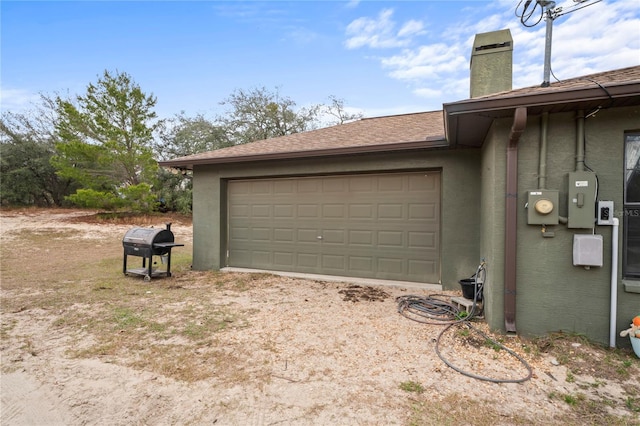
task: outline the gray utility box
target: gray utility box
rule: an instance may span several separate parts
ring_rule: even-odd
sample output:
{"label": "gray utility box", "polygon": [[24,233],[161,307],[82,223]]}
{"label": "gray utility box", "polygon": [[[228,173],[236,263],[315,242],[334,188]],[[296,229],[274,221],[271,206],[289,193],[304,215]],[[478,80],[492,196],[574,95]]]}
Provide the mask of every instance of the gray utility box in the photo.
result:
{"label": "gray utility box", "polygon": [[527,223],[530,225],[557,225],[559,222],[559,214],[558,210],[559,200],[559,191],[557,190],[537,189],[539,190],[531,190],[527,192]]}
{"label": "gray utility box", "polygon": [[569,173],[568,178],[568,228],[574,228],[593,229],[595,226],[597,181],[595,173],[583,171]]}
{"label": "gray utility box", "polygon": [[581,234],[574,235],[573,254],[573,266],[592,266],[603,267],[603,235]]}

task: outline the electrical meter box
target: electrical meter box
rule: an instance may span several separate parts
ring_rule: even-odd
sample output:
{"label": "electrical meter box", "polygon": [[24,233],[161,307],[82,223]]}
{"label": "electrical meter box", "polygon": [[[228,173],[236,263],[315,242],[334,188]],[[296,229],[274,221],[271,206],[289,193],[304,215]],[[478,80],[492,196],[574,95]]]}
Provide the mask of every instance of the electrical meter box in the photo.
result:
{"label": "electrical meter box", "polygon": [[537,189],[539,190],[532,190],[527,192],[527,223],[531,225],[557,225],[559,221],[558,204],[559,206],[559,191],[557,190]]}
{"label": "electrical meter box", "polygon": [[592,229],[595,227],[597,182],[595,173],[583,171],[569,173],[568,180],[568,228],[587,228]]}

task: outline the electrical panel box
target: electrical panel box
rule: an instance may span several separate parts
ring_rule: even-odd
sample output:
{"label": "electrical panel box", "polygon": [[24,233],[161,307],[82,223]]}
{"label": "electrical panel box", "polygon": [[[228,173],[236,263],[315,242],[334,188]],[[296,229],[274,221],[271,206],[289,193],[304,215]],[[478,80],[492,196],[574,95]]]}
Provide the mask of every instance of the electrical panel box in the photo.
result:
{"label": "electrical panel box", "polygon": [[595,173],[583,171],[569,173],[568,196],[568,228],[586,228],[593,229],[595,225],[597,181]]}
{"label": "electrical panel box", "polygon": [[597,225],[613,225],[614,211],[614,206],[613,201],[598,201],[597,218]]}
{"label": "electrical panel box", "polygon": [[558,204],[559,206],[559,191],[557,190],[537,189],[539,190],[532,190],[527,192],[527,223],[531,225],[557,225],[559,221]]}
{"label": "electrical panel box", "polygon": [[603,264],[603,235],[581,234],[574,235],[573,254],[573,266],[596,266],[601,267]]}

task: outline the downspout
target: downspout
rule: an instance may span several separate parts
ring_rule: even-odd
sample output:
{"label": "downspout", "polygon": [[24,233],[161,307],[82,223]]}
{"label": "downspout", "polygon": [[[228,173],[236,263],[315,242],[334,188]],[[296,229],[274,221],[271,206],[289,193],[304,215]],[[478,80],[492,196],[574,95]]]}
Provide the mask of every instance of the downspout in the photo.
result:
{"label": "downspout", "polygon": [[509,136],[509,142],[507,147],[506,170],[505,218],[505,243],[504,260],[505,264],[504,287],[504,310],[505,328],[507,332],[516,333],[516,252],[517,230],[517,208],[518,196],[517,192],[518,180],[518,167],[517,149],[519,140],[526,127],[527,117],[527,108],[520,107],[515,110],[513,123]]}

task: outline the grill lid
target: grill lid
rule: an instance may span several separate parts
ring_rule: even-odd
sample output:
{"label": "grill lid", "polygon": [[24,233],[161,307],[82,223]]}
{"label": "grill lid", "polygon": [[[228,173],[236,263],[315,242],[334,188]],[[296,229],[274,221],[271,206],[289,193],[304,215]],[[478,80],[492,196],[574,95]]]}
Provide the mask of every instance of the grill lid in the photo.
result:
{"label": "grill lid", "polygon": [[174,235],[169,229],[151,228],[131,228],[125,235],[123,239],[123,245],[147,246],[150,247],[155,244],[164,243],[170,243],[174,242]]}

